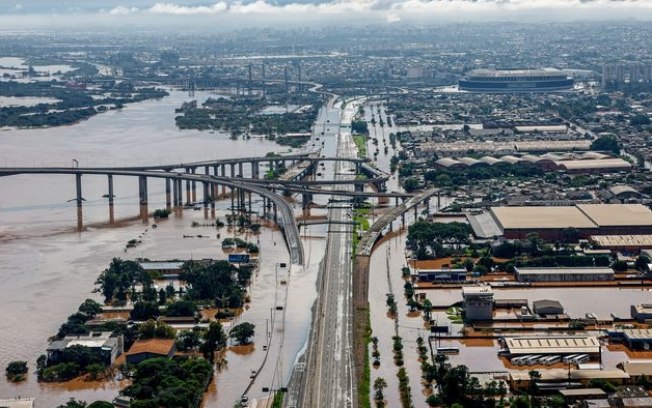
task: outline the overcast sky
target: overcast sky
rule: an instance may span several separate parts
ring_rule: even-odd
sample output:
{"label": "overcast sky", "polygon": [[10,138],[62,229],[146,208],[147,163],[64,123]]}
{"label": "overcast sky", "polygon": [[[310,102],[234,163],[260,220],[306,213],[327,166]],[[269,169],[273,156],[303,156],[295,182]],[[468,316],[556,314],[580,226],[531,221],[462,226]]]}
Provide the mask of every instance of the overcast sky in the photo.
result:
{"label": "overcast sky", "polygon": [[382,22],[393,23],[404,21],[429,21],[436,22],[506,20],[529,21],[556,21],[625,19],[652,20],[652,0],[253,0],[243,1],[221,0],[171,0],[167,1],[139,0],[0,0],[0,27],[63,26],[140,24],[150,26],[167,26],[205,24],[252,25],[284,25],[291,23],[298,25],[319,21],[331,23],[346,21]]}

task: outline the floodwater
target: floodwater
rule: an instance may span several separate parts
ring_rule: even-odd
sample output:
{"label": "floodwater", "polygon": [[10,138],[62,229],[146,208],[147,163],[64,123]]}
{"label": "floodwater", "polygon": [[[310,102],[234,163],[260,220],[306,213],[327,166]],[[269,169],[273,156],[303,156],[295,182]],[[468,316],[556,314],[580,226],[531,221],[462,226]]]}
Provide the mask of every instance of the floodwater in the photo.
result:
{"label": "floodwater", "polygon": [[35,106],[42,103],[46,103],[51,104],[60,102],[61,101],[55,98],[41,97],[24,97],[4,96],[0,96],[0,108],[5,107],[16,107],[21,106],[30,107]]}
{"label": "floodwater", "polygon": [[[579,288],[566,287],[559,288],[493,289],[494,299],[527,299],[531,305],[533,301],[545,299],[558,300],[564,308],[565,313],[574,318],[584,318],[587,313],[593,313],[600,317],[606,317],[612,314],[619,317],[630,318],[630,305],[649,303],[652,296],[652,291],[648,288],[621,288],[613,287]],[[461,289],[422,290],[435,306],[446,306],[462,300]]]}
{"label": "floodwater", "polygon": [[[62,74],[71,71],[75,68],[68,65],[49,65],[33,66],[33,69],[38,73],[44,75],[30,78],[22,78],[22,73],[26,71],[30,67],[24,63],[27,61],[23,58],[17,57],[0,57],[0,81],[5,81],[10,80],[19,82],[42,81],[48,81],[57,77],[58,74]],[[5,78],[4,74],[17,77],[17,79]]]}
{"label": "floodwater", "polygon": [[[16,386],[0,378],[0,397],[35,397],[39,406],[55,406],[73,397],[87,401],[110,400],[117,394],[119,386],[111,383],[98,387],[97,383],[39,384],[34,375],[36,358],[44,352],[48,339],[85,298],[93,297],[94,282],[113,257],[162,259],[181,258],[225,258],[212,227],[191,228],[192,221],[204,222],[204,212],[189,210],[175,213],[155,228],[140,222],[136,180],[126,177],[114,177],[116,225],[108,226],[107,184],[104,176],[83,176],[83,219],[86,229],[76,233],[76,205],[67,201],[75,196],[74,177],[22,175],[0,178],[0,273],[3,317],[0,321],[0,367],[17,358],[29,361],[30,373],[28,380]],[[225,134],[176,129],[173,110],[191,97],[173,89],[167,98],[130,105],[121,110],[108,112],[72,126],[47,129],[0,130],[0,166],[71,166],[74,158],[83,166],[114,166],[187,162],[217,158],[255,156],[288,149],[264,140],[231,140]],[[230,406],[244,391],[249,381],[249,369],[257,369],[263,357],[262,345],[266,342],[266,320],[276,305],[282,304],[287,312],[273,311],[273,345],[265,367],[249,394],[250,398],[263,397],[262,387],[286,385],[293,360],[304,345],[310,325],[310,308],[315,297],[316,267],[324,253],[323,228],[316,226],[309,229],[305,243],[307,267],[276,268],[276,264],[290,260],[280,232],[264,227],[260,234],[261,266],[253,280],[250,306],[238,319],[256,324],[255,345],[251,351],[227,352],[228,366],[211,387],[205,406]],[[149,210],[164,207],[164,181],[150,180],[149,185]],[[218,202],[217,216],[223,219],[231,200]],[[125,252],[125,245],[129,239],[140,239],[143,243]],[[204,101],[211,93],[198,92],[195,98]],[[254,197],[254,211],[260,211],[260,201]],[[211,237],[197,239],[198,234]],[[223,229],[222,238],[229,234]],[[286,285],[279,283],[284,276]]]}

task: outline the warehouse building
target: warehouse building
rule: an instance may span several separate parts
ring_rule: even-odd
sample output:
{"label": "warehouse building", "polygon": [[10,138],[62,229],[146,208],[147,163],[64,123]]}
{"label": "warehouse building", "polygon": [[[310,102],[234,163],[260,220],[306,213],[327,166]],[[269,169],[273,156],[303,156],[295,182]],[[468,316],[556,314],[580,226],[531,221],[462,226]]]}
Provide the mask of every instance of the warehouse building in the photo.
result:
{"label": "warehouse building", "polygon": [[608,267],[550,267],[544,268],[526,267],[515,268],[515,277],[517,281],[522,282],[575,282],[598,281],[610,281],[614,279],[614,271]]}
{"label": "warehouse building", "polygon": [[638,305],[631,305],[631,317],[640,323],[644,323],[652,320],[652,304],[640,304]]}
{"label": "warehouse building", "polygon": [[608,330],[608,334],[610,341],[624,343],[631,350],[638,351],[642,350],[647,351],[652,350],[652,329],[642,329],[628,328],[624,329],[616,328],[617,329]]}
{"label": "warehouse building", "polygon": [[509,350],[509,355],[515,356],[522,355],[547,355],[551,354],[558,355],[586,354],[590,356],[597,356],[600,352],[600,344],[597,338],[592,336],[579,336],[553,335],[547,336],[544,335],[540,336],[508,337],[504,339],[504,347]]}
{"label": "warehouse building", "polygon": [[600,248],[608,249],[614,252],[619,252],[632,254],[636,254],[645,249],[652,249],[652,234],[644,234],[642,235],[593,235],[589,237],[589,241]]}
{"label": "warehouse building", "polygon": [[418,282],[439,282],[443,283],[448,282],[464,282],[466,279],[466,269],[435,269],[431,270],[418,270],[417,272]]}
{"label": "warehouse building", "polygon": [[591,236],[606,235],[637,235],[652,234],[652,211],[644,205],[638,204],[579,204],[572,206],[514,206],[490,207],[490,214],[505,238],[510,239],[526,239],[528,234],[537,233],[542,239],[550,241],[565,241],[568,237],[567,231],[572,230],[576,238],[586,239]]}
{"label": "warehouse building", "polygon": [[537,232],[542,239],[553,241],[565,241],[564,230],[572,227],[580,237],[587,237],[597,232],[596,225],[574,206],[505,206],[501,207],[493,207],[489,210],[506,239],[526,239],[528,234]]}
{"label": "warehouse building", "polygon": [[646,206],[639,204],[578,204],[577,208],[596,225],[600,235],[652,234],[652,211]]}

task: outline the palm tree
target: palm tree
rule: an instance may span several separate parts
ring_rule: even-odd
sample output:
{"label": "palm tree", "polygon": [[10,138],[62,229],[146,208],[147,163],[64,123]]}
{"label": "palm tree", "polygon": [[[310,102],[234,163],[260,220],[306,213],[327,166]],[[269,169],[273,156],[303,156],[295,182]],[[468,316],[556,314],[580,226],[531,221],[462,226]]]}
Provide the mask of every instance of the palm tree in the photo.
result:
{"label": "palm tree", "polygon": [[424,319],[426,320],[430,320],[433,307],[432,303],[429,299],[425,299],[422,304],[422,306],[424,313]]}
{"label": "palm tree", "polygon": [[382,401],[384,400],[383,389],[387,387],[387,384],[384,378],[380,377],[379,377],[374,381],[373,388],[375,391],[374,399],[378,402],[378,401]]}

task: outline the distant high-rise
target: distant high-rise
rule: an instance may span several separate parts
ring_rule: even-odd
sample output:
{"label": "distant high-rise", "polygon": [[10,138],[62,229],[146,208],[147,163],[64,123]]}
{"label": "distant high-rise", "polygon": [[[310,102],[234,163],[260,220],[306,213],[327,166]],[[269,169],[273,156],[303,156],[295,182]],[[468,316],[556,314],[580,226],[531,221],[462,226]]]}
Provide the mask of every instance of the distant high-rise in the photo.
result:
{"label": "distant high-rise", "polygon": [[479,69],[468,72],[464,78],[459,81],[459,89],[464,91],[477,92],[509,93],[518,92],[547,92],[573,89],[575,79],[558,70],[501,70]]}
{"label": "distant high-rise", "polygon": [[603,88],[609,82],[615,82],[619,83],[628,82],[648,82],[652,81],[652,64],[639,63],[633,62],[623,63],[605,64],[602,68],[602,80]]}

